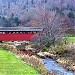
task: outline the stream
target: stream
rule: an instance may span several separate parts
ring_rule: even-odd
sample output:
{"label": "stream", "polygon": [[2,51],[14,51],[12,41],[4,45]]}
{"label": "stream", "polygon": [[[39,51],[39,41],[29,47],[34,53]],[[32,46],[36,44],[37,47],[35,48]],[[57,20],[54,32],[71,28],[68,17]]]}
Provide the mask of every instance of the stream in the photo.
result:
{"label": "stream", "polygon": [[[43,59],[43,60],[48,71],[56,73],[56,75],[75,75],[72,71],[68,71],[68,70],[64,68],[60,65],[54,60],[50,58],[47,58]],[[14,43],[15,46],[18,46],[22,44],[16,44]]]}
{"label": "stream", "polygon": [[69,71],[60,66],[55,60],[48,58],[42,60],[44,61],[46,68],[49,70],[47,71],[52,71],[56,73],[56,75],[75,75],[72,71]]}

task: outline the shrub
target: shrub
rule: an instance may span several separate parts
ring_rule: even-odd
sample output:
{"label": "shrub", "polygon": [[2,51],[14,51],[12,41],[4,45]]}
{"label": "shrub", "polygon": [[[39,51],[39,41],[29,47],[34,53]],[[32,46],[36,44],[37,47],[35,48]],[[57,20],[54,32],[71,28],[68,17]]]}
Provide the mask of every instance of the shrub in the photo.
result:
{"label": "shrub", "polygon": [[58,54],[63,54],[68,53],[68,50],[66,50],[66,45],[62,45],[58,47],[57,55]]}
{"label": "shrub", "polygon": [[44,51],[47,51],[48,53],[49,49],[49,48],[45,46],[44,49]]}
{"label": "shrub", "polygon": [[47,75],[47,70],[43,65],[39,65],[41,66],[38,66],[38,70],[40,71],[42,75]]}

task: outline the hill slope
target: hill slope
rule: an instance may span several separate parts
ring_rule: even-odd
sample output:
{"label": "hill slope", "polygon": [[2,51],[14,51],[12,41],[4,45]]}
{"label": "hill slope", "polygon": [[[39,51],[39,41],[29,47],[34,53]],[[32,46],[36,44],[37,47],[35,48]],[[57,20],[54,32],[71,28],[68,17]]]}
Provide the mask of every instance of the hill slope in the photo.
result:
{"label": "hill slope", "polygon": [[28,65],[23,63],[22,61],[15,57],[15,55],[13,55],[13,54],[8,52],[1,49],[0,50],[0,75],[40,75],[36,70]]}

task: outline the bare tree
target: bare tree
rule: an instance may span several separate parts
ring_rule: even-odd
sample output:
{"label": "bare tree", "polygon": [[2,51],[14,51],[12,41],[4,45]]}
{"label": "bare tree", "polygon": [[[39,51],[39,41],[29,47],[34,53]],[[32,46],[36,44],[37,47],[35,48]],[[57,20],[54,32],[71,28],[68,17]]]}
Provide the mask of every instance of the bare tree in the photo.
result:
{"label": "bare tree", "polygon": [[50,46],[52,43],[55,47],[55,42],[56,44],[59,39],[63,39],[62,38],[65,34],[66,29],[63,29],[62,22],[62,18],[64,17],[62,17],[58,14],[53,15],[49,13],[51,12],[46,10],[45,13],[45,15],[41,18],[43,18],[42,22],[41,26],[42,24],[43,30],[39,35],[39,38],[38,36],[35,42],[36,45],[40,46],[41,50],[42,49],[46,46],[46,47],[50,47]]}

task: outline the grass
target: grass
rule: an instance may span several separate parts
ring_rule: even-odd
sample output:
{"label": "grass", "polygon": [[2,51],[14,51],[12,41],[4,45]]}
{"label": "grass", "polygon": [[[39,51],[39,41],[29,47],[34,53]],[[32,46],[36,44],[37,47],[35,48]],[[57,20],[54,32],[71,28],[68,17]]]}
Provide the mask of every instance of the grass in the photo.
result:
{"label": "grass", "polygon": [[2,49],[0,49],[0,75],[40,75],[37,70],[36,70],[32,67],[24,63],[13,54]]}
{"label": "grass", "polygon": [[75,37],[69,37],[65,38],[66,41],[69,42],[75,42]]}

